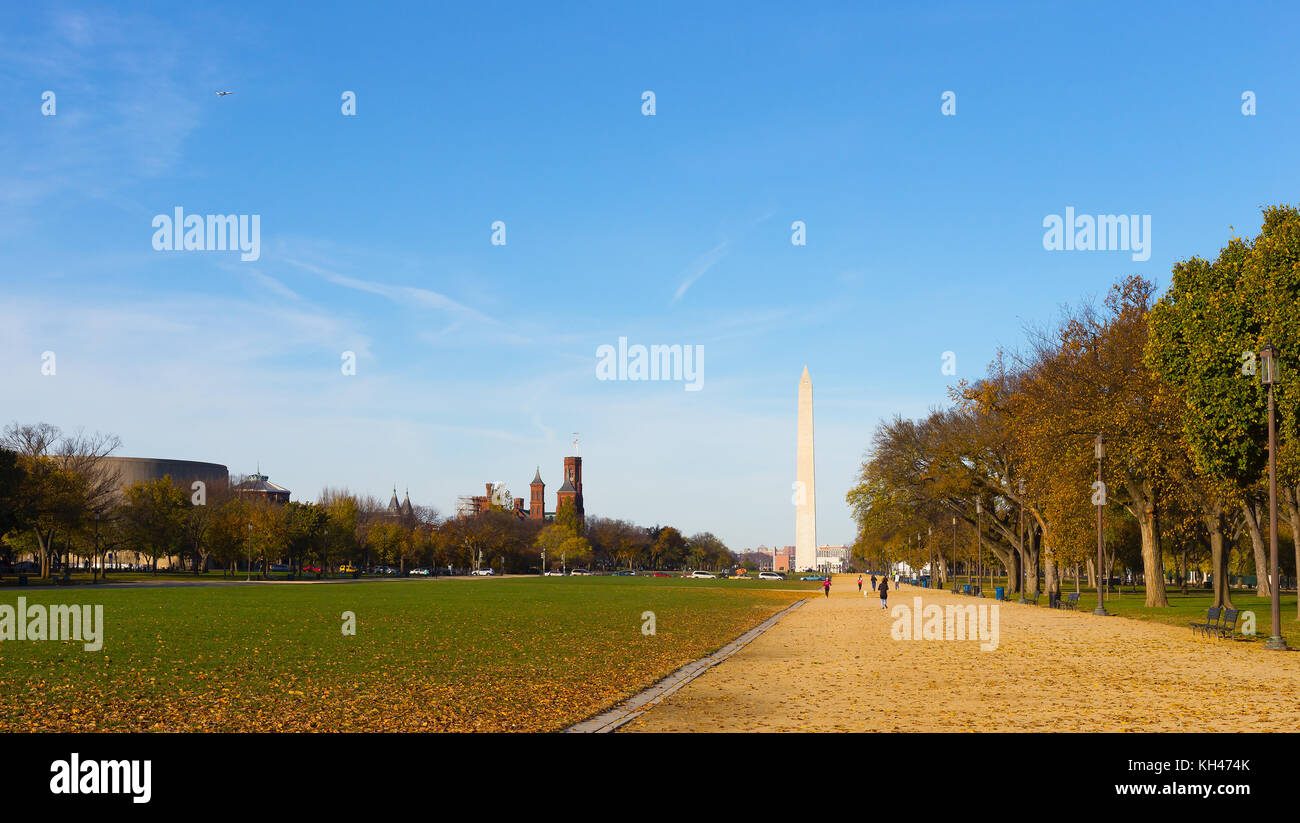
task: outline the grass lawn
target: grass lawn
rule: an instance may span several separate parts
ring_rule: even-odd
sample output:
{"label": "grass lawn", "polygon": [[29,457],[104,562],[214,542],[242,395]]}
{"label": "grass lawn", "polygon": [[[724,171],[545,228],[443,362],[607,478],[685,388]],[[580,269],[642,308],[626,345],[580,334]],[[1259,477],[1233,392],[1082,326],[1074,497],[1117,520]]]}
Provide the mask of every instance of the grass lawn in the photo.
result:
{"label": "grass lawn", "polygon": [[[678,667],[711,652],[817,587],[814,583],[600,577],[528,578],[114,590],[110,587],[0,588],[1,603],[104,604],[104,649],[89,653],[77,642],[0,641],[0,731],[540,731],[561,729],[639,691]],[[356,613],[357,636],[341,634],[343,611]],[[654,611],[657,635],[642,634],[642,612]]]}
{"label": "grass lawn", "polygon": [[[1180,588],[1171,587],[1165,592],[1170,605],[1166,608],[1147,608],[1141,586],[1135,594],[1127,590],[1118,598],[1113,591],[1105,602],[1105,608],[1109,613],[1125,617],[1166,623],[1186,627],[1189,621],[1204,621],[1207,609],[1213,605],[1213,595],[1204,589],[1189,589],[1188,595],[1183,595]],[[1234,607],[1242,611],[1253,611],[1256,619],[1256,641],[1262,643],[1271,634],[1271,602],[1269,598],[1257,596],[1252,590],[1233,590],[1230,595]],[[1300,648],[1300,622],[1296,621],[1296,594],[1283,592],[1281,600],[1282,636],[1292,648]],[[1084,586],[1081,590],[1079,610],[1091,611],[1096,606],[1096,590]],[[1063,586],[1063,594],[1071,593],[1075,589]],[[1238,619],[1238,629],[1242,628],[1242,618]]]}
{"label": "grass lawn", "polygon": [[[1207,589],[1189,588],[1189,594],[1183,595],[1180,587],[1169,585],[1165,591],[1170,605],[1166,608],[1149,608],[1145,606],[1145,595],[1142,587],[1125,585],[1122,592],[1111,591],[1105,602],[1106,609],[1111,614],[1129,618],[1161,622],[1184,627],[1192,620],[1204,622],[1208,608],[1213,604],[1212,593]],[[1262,644],[1271,633],[1271,602],[1269,598],[1256,596],[1253,589],[1233,589],[1230,595],[1234,607],[1242,611],[1254,611],[1256,620],[1255,641]],[[1283,590],[1281,598],[1282,636],[1291,648],[1300,648],[1300,621],[1296,620],[1296,593]],[[1081,585],[1078,610],[1091,612],[1096,604],[1096,588]],[[1073,580],[1062,581],[1061,591],[1063,597],[1075,591]],[[984,597],[993,597],[987,577],[983,579]],[[1046,593],[1040,592],[1039,606],[1045,606],[1047,602]],[[996,585],[1005,585],[1006,578],[1000,577],[994,579]],[[964,584],[967,579],[962,575],[956,582]],[[1242,627],[1243,617],[1238,620],[1238,630]],[[951,580],[946,587],[951,591]],[[1008,595],[1014,601],[1017,595]]]}

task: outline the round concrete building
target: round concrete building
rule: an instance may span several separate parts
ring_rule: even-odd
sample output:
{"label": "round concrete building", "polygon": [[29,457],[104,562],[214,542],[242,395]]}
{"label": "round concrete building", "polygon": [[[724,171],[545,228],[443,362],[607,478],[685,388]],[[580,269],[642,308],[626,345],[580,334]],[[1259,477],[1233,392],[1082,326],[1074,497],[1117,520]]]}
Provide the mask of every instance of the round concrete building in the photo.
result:
{"label": "round concrete building", "polygon": [[192,490],[195,482],[203,482],[208,494],[229,488],[229,474],[226,465],[205,462],[182,460],[127,457],[109,457],[104,460],[104,469],[118,472],[121,485],[124,489],[140,482],[149,482],[169,476],[175,485],[188,493]]}

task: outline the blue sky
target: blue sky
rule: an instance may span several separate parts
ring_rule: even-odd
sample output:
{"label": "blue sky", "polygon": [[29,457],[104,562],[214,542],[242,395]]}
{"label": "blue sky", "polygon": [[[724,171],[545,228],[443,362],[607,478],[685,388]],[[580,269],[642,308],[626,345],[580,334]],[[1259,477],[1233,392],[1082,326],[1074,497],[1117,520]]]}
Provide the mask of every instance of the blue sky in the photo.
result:
{"label": "blue sky", "polygon": [[[0,9],[0,418],[118,433],[125,455],[212,460],[244,473],[260,467],[304,500],[330,484],[387,497],[394,483],[445,512],[487,481],[503,481],[520,497],[539,464],[552,506],[563,457],[580,431],[588,512],[717,533],[734,549],[793,543],[794,416],[798,376],[807,364],[815,385],[819,542],[851,542],[854,528],[844,502],[876,422],[894,414],[919,415],[947,398],[942,353],[955,352],[958,378],[978,378],[998,346],[1018,344],[1025,324],[1051,321],[1063,303],[1102,294],[1113,280],[1134,272],[1163,282],[1175,260],[1216,253],[1231,231],[1254,232],[1262,204],[1297,201],[1300,15],[1288,4],[899,4],[817,4],[809,11],[782,4],[414,4],[396,9],[334,4],[54,4]],[[237,252],[155,252],[151,220],[180,206],[188,213],[261,215],[261,259],[242,263]],[[623,336],[631,343],[704,346],[704,390],[688,393],[681,383],[597,381],[595,349]],[[1135,262],[1127,251],[1045,252],[1042,220],[1065,211],[1151,215],[1151,259]],[[341,375],[341,352],[357,353],[357,375]],[[342,116],[340,95],[356,92],[357,116]],[[807,224],[807,246],[790,243],[794,220]],[[957,93],[957,115],[941,115],[941,94]],[[491,245],[491,223],[506,223],[507,245]],[[43,91],[56,92],[56,115],[41,115]],[[1243,91],[1256,93],[1257,115],[1241,114]],[[44,351],[56,353],[57,374],[40,374]],[[644,90],[656,93],[656,115],[641,115]]]}

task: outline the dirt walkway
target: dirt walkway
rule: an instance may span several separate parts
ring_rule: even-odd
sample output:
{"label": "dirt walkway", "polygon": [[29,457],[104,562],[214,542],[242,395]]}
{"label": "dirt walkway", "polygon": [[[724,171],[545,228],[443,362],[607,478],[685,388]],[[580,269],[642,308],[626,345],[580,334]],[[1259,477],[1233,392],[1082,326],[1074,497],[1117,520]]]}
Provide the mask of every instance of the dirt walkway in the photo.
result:
{"label": "dirt walkway", "polygon": [[[1300,653],[1265,653],[1261,643],[1205,640],[1187,628],[1009,603],[999,604],[998,648],[985,652],[972,640],[893,640],[890,632],[896,618],[880,609],[878,598],[858,596],[852,576],[836,577],[831,598],[816,597],[736,654],[623,728],[628,731],[1294,731],[1300,708]],[[912,605],[919,594],[925,604],[973,604],[973,598],[906,587],[890,594],[890,606]]]}

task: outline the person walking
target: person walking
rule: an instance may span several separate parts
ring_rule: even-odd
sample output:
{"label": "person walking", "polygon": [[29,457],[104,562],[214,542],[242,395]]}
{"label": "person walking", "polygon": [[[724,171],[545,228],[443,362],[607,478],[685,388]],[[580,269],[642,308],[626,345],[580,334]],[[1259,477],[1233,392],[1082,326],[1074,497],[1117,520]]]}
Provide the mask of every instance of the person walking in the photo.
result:
{"label": "person walking", "polygon": [[882,610],[886,608],[887,604],[887,598],[889,586],[888,578],[886,578],[881,580],[878,591]]}
{"label": "person walking", "polygon": [[857,581],[857,586],[860,593],[862,593],[864,581],[863,575],[859,574]]}
{"label": "person walking", "polygon": [[828,599],[831,585],[831,578],[829,574],[824,578],[823,585],[825,595]]}
{"label": "person walking", "polygon": [[876,575],[872,573],[870,580],[873,593],[877,588],[877,583],[878,583]]}

